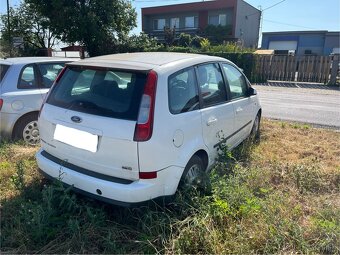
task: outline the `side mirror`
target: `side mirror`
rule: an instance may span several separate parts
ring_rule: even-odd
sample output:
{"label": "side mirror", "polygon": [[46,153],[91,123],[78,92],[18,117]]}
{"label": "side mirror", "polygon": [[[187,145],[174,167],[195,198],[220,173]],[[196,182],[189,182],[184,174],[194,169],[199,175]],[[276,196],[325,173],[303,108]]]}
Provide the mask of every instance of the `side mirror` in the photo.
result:
{"label": "side mirror", "polygon": [[249,87],[248,92],[249,93],[247,93],[249,97],[252,96],[257,95],[257,93],[256,89],[252,88],[254,87]]}

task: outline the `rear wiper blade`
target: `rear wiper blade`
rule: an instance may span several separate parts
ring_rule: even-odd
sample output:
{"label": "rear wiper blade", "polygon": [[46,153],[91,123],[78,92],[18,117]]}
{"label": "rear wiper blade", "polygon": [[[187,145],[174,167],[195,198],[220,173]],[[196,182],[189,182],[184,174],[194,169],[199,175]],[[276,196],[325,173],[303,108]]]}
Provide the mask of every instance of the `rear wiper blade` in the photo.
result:
{"label": "rear wiper blade", "polygon": [[96,104],[92,102],[84,100],[75,100],[71,102],[70,105],[69,109],[70,109],[74,107],[78,108],[81,107],[79,108],[91,109],[95,109],[102,108],[100,107]]}
{"label": "rear wiper blade", "polygon": [[91,111],[91,110],[93,111],[94,110],[98,112],[101,111],[99,112],[111,113],[112,111],[112,110],[104,108],[92,102],[85,100],[75,100],[71,102],[69,108],[67,109],[85,109]]}

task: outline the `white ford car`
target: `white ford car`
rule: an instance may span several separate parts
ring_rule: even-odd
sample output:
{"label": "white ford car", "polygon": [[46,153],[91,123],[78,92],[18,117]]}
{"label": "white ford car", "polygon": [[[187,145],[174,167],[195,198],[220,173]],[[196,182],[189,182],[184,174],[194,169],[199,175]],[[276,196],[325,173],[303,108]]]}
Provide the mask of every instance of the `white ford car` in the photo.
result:
{"label": "white ford car", "polygon": [[180,185],[191,183],[214,164],[219,144],[226,143],[229,148],[234,148],[250,135],[258,136],[261,114],[261,108],[255,91],[239,68],[226,59],[202,55],[175,53],[128,53],[96,57],[67,64],[50,91],[41,111],[38,122],[42,147],[36,156],[39,168],[47,177],[60,179],[64,184],[73,186],[75,190],[104,201],[125,206],[138,204],[150,200],[173,196]]}

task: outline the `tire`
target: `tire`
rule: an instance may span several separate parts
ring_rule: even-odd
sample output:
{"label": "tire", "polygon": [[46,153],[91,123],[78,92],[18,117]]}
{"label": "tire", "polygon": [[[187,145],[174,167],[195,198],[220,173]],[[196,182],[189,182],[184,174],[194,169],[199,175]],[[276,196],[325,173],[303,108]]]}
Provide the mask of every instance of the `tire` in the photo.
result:
{"label": "tire", "polygon": [[183,174],[181,178],[179,188],[182,190],[188,190],[192,188],[197,189],[198,191],[202,191],[207,194],[210,190],[210,182],[209,177],[206,172],[204,164],[202,160],[199,156],[195,155],[189,160],[184,170]]}
{"label": "tire", "polygon": [[30,114],[21,118],[15,126],[14,130],[14,134],[13,136],[14,140],[22,140],[26,143],[30,145],[35,145],[39,144],[40,140],[39,132],[38,127],[38,114]]}
{"label": "tire", "polygon": [[260,124],[261,120],[260,113],[258,113],[254,121],[254,122],[250,135],[250,139],[255,142],[259,142],[260,140]]}

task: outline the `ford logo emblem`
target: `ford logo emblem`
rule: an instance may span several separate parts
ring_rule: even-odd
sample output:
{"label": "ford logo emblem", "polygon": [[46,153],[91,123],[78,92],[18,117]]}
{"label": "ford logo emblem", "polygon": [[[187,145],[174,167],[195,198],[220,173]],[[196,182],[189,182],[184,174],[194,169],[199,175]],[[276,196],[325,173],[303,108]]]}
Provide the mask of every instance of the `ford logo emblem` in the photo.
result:
{"label": "ford logo emblem", "polygon": [[82,122],[82,119],[80,117],[76,116],[72,116],[71,119],[73,122],[78,123]]}

